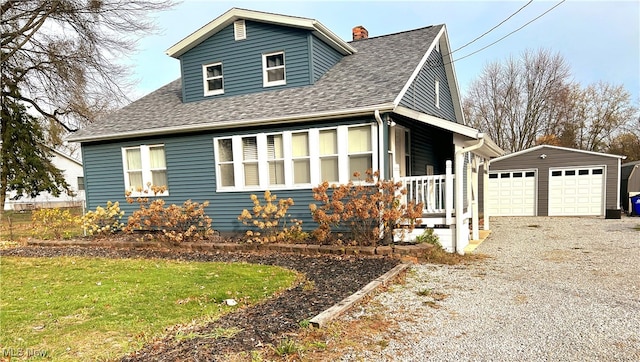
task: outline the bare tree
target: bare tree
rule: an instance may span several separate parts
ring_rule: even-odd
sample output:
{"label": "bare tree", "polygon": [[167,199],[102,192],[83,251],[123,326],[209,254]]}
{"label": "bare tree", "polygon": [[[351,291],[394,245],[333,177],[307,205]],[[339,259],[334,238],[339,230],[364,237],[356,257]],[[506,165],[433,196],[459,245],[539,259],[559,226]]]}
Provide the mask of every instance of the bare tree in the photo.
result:
{"label": "bare tree", "polygon": [[171,0],[134,0],[130,1],[112,0],[7,0],[0,5],[1,23],[1,54],[2,98],[21,102],[44,117],[56,121],[68,131],[75,130],[81,123],[91,121],[96,114],[125,101],[127,88],[130,84],[126,67],[118,61],[135,50],[136,38],[153,30],[153,23],[148,16],[151,12],[166,9],[172,5]]}
{"label": "bare tree", "polygon": [[18,0],[3,0],[0,4],[0,42],[2,125],[0,130],[1,180],[0,194],[2,206],[7,191],[16,190],[19,198],[24,193],[35,196],[46,190],[56,195],[68,187],[57,169],[50,167],[50,150],[41,144],[46,142],[59,143],[62,135],[60,126],[67,132],[76,130],[82,123],[89,122],[105,112],[126,102],[130,74],[120,60],[134,51],[137,38],[153,30],[153,23],[148,16],[151,12],[166,9],[172,5],[171,0]]}
{"label": "bare tree", "polygon": [[467,122],[472,126],[486,132],[505,150],[516,151],[530,147],[535,144],[538,138],[554,128],[556,103],[566,97],[568,90],[569,68],[562,57],[547,50],[540,50],[536,52],[526,51],[520,60],[511,57],[504,63],[495,62],[486,66],[479,79],[472,83],[468,94],[464,99],[464,109]]}
{"label": "bare tree", "polygon": [[[638,117],[638,108],[632,105],[630,93],[620,85],[614,85],[601,81],[583,88],[577,83],[569,82],[569,68],[561,56],[545,50],[536,52],[526,51],[519,61],[511,57],[503,63],[493,63],[486,66],[479,79],[473,82],[463,104],[466,119],[470,125],[488,133],[503,149],[514,152],[539,144],[549,144],[593,151],[621,150],[622,144],[632,147],[633,135],[640,136],[635,130],[640,127],[632,125]],[[619,138],[624,132],[629,134],[625,137]]]}

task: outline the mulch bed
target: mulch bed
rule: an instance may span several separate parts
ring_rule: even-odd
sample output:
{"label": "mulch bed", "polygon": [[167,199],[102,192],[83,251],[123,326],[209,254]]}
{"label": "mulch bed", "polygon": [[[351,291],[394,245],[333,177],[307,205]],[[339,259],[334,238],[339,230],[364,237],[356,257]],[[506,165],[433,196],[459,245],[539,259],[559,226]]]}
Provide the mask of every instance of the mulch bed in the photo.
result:
{"label": "mulch bed", "polygon": [[178,341],[171,336],[147,345],[142,350],[124,357],[120,361],[222,361],[225,354],[251,350],[270,344],[277,345],[280,340],[299,328],[299,322],[311,318],[357,291],[376,278],[390,270],[400,262],[397,258],[366,258],[351,256],[309,256],[293,254],[271,253],[214,253],[191,251],[187,252],[138,249],[122,249],[95,247],[35,247],[31,246],[1,250],[0,255],[39,257],[73,256],[121,258],[161,258],[188,261],[243,262],[281,266],[303,273],[308,281],[312,281],[314,288],[299,285],[276,296],[258,305],[237,310],[222,317],[216,321],[193,331],[204,335],[219,328],[238,328],[242,330],[232,338],[195,338]]}

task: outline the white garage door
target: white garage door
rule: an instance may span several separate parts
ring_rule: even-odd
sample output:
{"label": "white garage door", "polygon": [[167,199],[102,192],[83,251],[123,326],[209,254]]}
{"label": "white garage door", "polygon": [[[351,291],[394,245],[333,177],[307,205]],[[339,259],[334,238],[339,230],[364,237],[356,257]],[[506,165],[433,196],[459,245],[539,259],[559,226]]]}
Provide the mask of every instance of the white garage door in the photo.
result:
{"label": "white garage door", "polygon": [[595,215],[603,215],[604,193],[604,167],[582,167],[578,168],[556,169],[550,169],[549,194],[549,216],[572,216]]}
{"label": "white garage door", "polygon": [[488,211],[490,216],[536,216],[536,170],[519,170],[517,171],[502,171],[490,172],[489,177],[489,186],[488,198],[485,198],[485,202],[488,202]]}

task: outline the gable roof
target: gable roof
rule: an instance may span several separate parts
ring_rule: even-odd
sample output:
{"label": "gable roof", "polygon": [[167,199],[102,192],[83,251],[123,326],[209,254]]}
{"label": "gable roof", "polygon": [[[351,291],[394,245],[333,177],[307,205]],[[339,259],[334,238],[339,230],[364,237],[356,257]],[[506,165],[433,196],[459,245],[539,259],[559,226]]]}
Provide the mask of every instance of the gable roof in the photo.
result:
{"label": "gable roof", "polygon": [[186,52],[234,22],[242,19],[304,29],[310,30],[316,36],[325,42],[343,55],[354,54],[356,50],[319,22],[314,19],[262,12],[238,8],[233,8],[199,29],[171,47],[165,53],[172,57],[177,58]]}
{"label": "gable roof", "polygon": [[442,33],[443,24],[403,32],[360,40],[355,43],[358,49],[356,53],[344,57],[315,83],[311,85],[226,97],[214,97],[202,101],[183,103],[181,79],[174,81],[106,117],[102,122],[91,124],[69,137],[70,141],[92,141],[216,129],[274,123],[294,122],[371,114],[376,110],[389,112],[395,108],[394,101],[411,78],[424,56]]}
{"label": "gable roof", "polygon": [[539,150],[543,148],[548,148],[586,154],[623,159],[627,156],[623,156],[611,154],[596,152],[564,147],[549,145],[539,145],[527,149],[508,154],[491,160],[491,162],[499,161],[527,153],[532,152]]}
{"label": "gable roof", "polygon": [[58,150],[54,148],[47,146],[51,151],[60,157],[64,158],[76,164],[81,167],[83,166],[82,162],[69,155]]}

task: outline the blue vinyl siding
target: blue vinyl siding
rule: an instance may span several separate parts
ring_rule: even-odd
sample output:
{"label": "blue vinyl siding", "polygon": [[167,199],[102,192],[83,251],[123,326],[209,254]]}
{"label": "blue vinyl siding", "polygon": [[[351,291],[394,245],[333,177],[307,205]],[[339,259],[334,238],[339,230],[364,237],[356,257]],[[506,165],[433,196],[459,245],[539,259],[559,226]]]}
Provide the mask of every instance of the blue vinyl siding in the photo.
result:
{"label": "blue vinyl siding", "polygon": [[342,55],[337,51],[329,46],[321,40],[314,36],[311,36],[312,48],[312,60],[313,80],[314,84],[318,80],[332,67],[342,59]]}
{"label": "blue vinyl siding", "polygon": [[[82,144],[82,152],[85,163],[84,167],[88,210],[94,210],[98,206],[105,206],[108,201],[119,201],[121,208],[126,213],[125,218],[138,208],[138,204],[127,204],[124,195],[124,182],[121,147],[138,146],[142,144],[164,144],[166,163],[169,195],[163,198],[167,204],[180,204],[189,199],[196,202],[210,201],[210,206],[205,210],[213,220],[212,227],[216,230],[226,232],[247,230],[237,219],[243,209],[251,209],[253,205],[250,199],[252,193],[257,194],[262,200],[263,192],[216,192],[215,166],[213,138],[224,136],[307,129],[311,127],[330,127],[342,124],[368,123],[376,122],[372,119],[351,119],[338,122],[298,125],[274,128],[256,128],[223,132],[208,132],[197,134],[139,140],[130,140],[111,143],[93,144]],[[294,190],[273,190],[279,199],[293,197],[295,204],[288,210],[292,217],[303,221],[303,227],[309,231],[317,226],[312,220],[308,205],[314,202],[311,189],[296,189]]]}
{"label": "blue vinyl siding", "polygon": [[446,169],[446,160],[454,160],[453,136],[451,132],[444,131],[440,129],[413,121],[404,121],[398,123],[410,129],[410,141],[411,163],[412,176],[417,176],[426,175],[426,165],[434,165],[434,174],[444,174]]}
{"label": "blue vinyl siding", "polygon": [[[250,21],[246,21],[247,39],[236,41],[234,38],[233,23],[184,54],[180,57],[181,71],[183,82],[183,102],[189,102],[218,97],[223,97],[301,86],[310,84],[311,76],[311,66],[309,62],[310,44],[309,39],[312,35],[309,31],[286,27]],[[273,52],[284,51],[285,57],[286,85],[263,88],[262,54]],[[202,65],[221,61],[223,65],[224,87],[224,94],[220,95],[204,97],[202,73]]]}
{"label": "blue vinyl siding", "polygon": [[[434,49],[417,76],[414,80],[401,100],[400,104],[409,108],[444,119],[456,122],[455,112],[452,98],[441,54]],[[440,89],[440,108],[435,107],[435,79],[439,79]]]}

